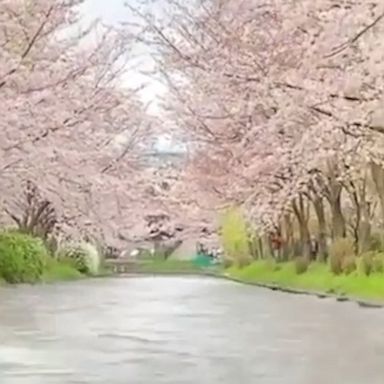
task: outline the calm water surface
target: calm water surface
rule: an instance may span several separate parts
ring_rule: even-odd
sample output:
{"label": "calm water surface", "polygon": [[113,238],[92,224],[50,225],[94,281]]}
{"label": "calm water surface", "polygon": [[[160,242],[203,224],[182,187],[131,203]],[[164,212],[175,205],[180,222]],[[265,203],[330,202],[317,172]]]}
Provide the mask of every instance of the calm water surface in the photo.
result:
{"label": "calm water surface", "polygon": [[90,281],[47,286],[8,288],[0,290],[0,384],[97,384],[150,384],[154,383],[199,384],[384,384],[384,309],[362,309],[350,303],[337,303],[331,300],[285,294],[240,285],[226,281],[192,278],[139,277],[135,278]]}

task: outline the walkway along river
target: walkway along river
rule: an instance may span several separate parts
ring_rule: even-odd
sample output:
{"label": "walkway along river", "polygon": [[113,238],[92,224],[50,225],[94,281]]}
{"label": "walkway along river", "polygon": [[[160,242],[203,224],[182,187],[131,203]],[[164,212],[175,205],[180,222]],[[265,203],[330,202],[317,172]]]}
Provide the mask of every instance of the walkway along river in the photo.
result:
{"label": "walkway along river", "polygon": [[215,279],[184,277],[136,277],[138,278],[102,279],[46,286],[7,288],[0,288],[0,384],[95,384],[150,384],[155,383],[190,384],[382,384],[384,379],[384,309],[363,309],[352,303],[338,303],[333,300],[285,294]]}

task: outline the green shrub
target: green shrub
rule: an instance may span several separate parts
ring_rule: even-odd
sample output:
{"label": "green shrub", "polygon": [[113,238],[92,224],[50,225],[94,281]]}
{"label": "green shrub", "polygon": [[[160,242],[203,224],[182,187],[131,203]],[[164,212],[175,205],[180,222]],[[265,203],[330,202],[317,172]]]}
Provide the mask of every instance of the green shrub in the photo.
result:
{"label": "green shrub", "polygon": [[384,269],[384,264],[383,253],[378,252],[374,255],[373,262],[373,272],[376,273],[383,273]]}
{"label": "green shrub", "polygon": [[249,238],[248,243],[249,250],[251,257],[255,260],[259,260],[263,258],[263,239],[257,233],[253,233]]}
{"label": "green shrub", "polygon": [[71,265],[78,271],[83,274],[94,275],[98,274],[100,267],[101,259],[96,247],[89,243],[83,242],[78,243],[68,244],[58,251],[58,259],[63,262]]}
{"label": "green shrub", "polygon": [[329,249],[329,258],[330,268],[333,273],[337,275],[341,274],[343,271],[343,264],[345,258],[354,256],[354,244],[352,239],[346,238],[339,238],[334,240]]}
{"label": "green shrub", "polygon": [[373,273],[383,273],[384,271],[384,253],[378,252],[370,251],[362,254],[360,258],[360,262],[359,269],[360,273],[361,273],[367,276],[371,275]]}
{"label": "green shrub", "polygon": [[88,272],[86,262],[86,255],[84,250],[74,245],[67,245],[58,251],[58,258],[61,263],[70,265],[82,274],[86,274]]}
{"label": "green shrub", "polygon": [[228,255],[224,255],[222,259],[222,264],[224,268],[228,268],[232,266],[235,266],[239,268],[243,268],[247,266],[252,263],[253,260],[251,256],[247,256],[239,254],[238,256],[234,257],[229,257]]}
{"label": "green shrub", "polygon": [[268,257],[263,261],[265,265],[269,271],[277,272],[283,269],[284,263],[280,263],[276,261],[273,257]]}
{"label": "green shrub", "polygon": [[280,271],[281,269],[282,271],[282,264],[276,263],[275,264],[273,267],[273,270],[276,272]]}
{"label": "green shrub", "polygon": [[81,241],[80,246],[85,252],[87,256],[86,257],[86,263],[88,271],[88,274],[95,275],[99,273],[101,266],[101,256],[96,246],[95,246],[89,242],[82,242]]}
{"label": "green shrub", "polygon": [[240,266],[248,265],[251,261],[251,254],[249,238],[247,224],[238,208],[232,208],[226,212],[222,219],[221,230],[221,241],[223,246],[225,257],[229,259],[228,263],[236,264]]}
{"label": "green shrub", "polygon": [[54,258],[54,257],[58,250],[58,238],[52,234],[45,239],[44,243],[50,255]]}
{"label": "green shrub", "polygon": [[61,281],[74,280],[79,279],[84,276],[76,269],[71,264],[53,259],[52,257],[48,263],[47,268],[42,278],[43,281],[48,283],[53,282]]}
{"label": "green shrub", "polygon": [[369,239],[369,245],[368,247],[369,251],[384,251],[383,237],[382,236],[380,233],[372,233]]}
{"label": "green shrub", "polygon": [[342,259],[341,259],[336,256],[330,256],[329,259],[330,270],[336,275],[338,275],[342,273],[343,272],[342,265]]}
{"label": "green shrub", "polygon": [[310,263],[310,261],[308,257],[301,256],[303,257],[297,257],[295,260],[295,268],[296,274],[301,274],[306,273],[309,267]]}
{"label": "green shrub", "polygon": [[356,258],[353,256],[348,256],[343,259],[341,267],[344,274],[348,275],[355,271],[357,267],[356,262]]}
{"label": "green shrub", "polygon": [[365,275],[368,276],[374,271],[374,257],[375,253],[372,251],[368,252],[367,252],[361,255],[360,260],[360,272]]}
{"label": "green shrub", "polygon": [[223,267],[226,268],[231,268],[229,267],[233,266],[233,260],[225,256],[224,255],[222,262]]}
{"label": "green shrub", "polygon": [[252,261],[252,257],[248,255],[244,255],[240,254],[235,258],[235,263],[238,267],[243,268],[249,265]]}
{"label": "green shrub", "polygon": [[0,232],[0,277],[9,283],[34,283],[40,281],[46,267],[49,257],[48,252],[42,240],[28,235],[13,231],[11,232]]}

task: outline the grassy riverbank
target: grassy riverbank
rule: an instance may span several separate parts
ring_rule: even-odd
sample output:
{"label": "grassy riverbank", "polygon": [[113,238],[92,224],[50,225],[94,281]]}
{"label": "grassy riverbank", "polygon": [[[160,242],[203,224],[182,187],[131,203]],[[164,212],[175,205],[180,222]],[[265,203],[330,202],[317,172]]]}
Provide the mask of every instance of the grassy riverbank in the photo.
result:
{"label": "grassy riverbank", "polygon": [[47,268],[44,272],[41,279],[45,283],[51,283],[55,282],[68,281],[77,280],[87,277],[82,274],[72,266],[66,263],[61,263],[51,259]]}
{"label": "grassy riverbank", "polygon": [[344,295],[360,299],[372,299],[384,301],[384,273],[371,274],[370,277],[356,271],[348,275],[342,274],[337,276],[331,272],[328,265],[315,263],[311,264],[306,272],[301,274],[297,274],[294,263],[284,263],[278,264],[267,261],[257,261],[243,268],[231,267],[225,271],[227,276],[246,283],[254,283],[273,284],[282,288],[293,288],[309,291],[329,293],[340,295]]}
{"label": "grassy riverbank", "polygon": [[0,285],[11,284],[28,284],[49,283],[63,281],[76,280],[84,278],[97,276],[103,271],[102,260],[95,246],[87,243],[71,243],[62,248],[54,253],[47,247],[43,240],[37,237],[13,230],[0,230]]}

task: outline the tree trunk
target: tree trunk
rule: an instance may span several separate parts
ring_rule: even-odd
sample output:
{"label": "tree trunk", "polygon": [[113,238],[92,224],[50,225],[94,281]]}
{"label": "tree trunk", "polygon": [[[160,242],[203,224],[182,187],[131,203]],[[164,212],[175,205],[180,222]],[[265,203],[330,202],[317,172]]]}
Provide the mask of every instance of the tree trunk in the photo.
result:
{"label": "tree trunk", "polygon": [[355,186],[353,186],[354,188],[350,193],[352,201],[355,207],[355,221],[351,224],[353,236],[354,238],[354,246],[356,254],[360,253],[359,252],[360,237],[361,219],[361,211],[360,206],[359,199]]}
{"label": "tree trunk", "polygon": [[348,185],[347,190],[349,192],[350,196],[355,208],[355,221],[352,225],[353,232],[355,240],[355,251],[358,255],[368,250],[371,231],[371,226],[370,205],[367,199],[367,192],[366,194],[367,186],[367,174],[365,174],[362,181],[359,180],[355,182],[351,181]]}
{"label": "tree trunk", "polygon": [[366,198],[366,179],[365,179],[362,186],[360,190],[360,217],[361,217],[359,229],[359,236],[358,253],[362,253],[368,250],[369,246],[369,242],[371,233],[370,210],[369,204]]}
{"label": "tree trunk", "polygon": [[342,185],[338,179],[338,168],[337,159],[334,159],[328,162],[327,178],[328,184],[325,195],[329,203],[331,212],[331,216],[332,234],[333,239],[345,237],[346,235],[346,224],[345,219],[342,212],[341,203]]}
{"label": "tree trunk", "polygon": [[325,210],[323,200],[321,197],[317,196],[313,199],[313,203],[318,222],[318,231],[319,229],[318,236],[318,256],[317,254],[318,261],[325,262],[327,255],[327,247],[326,234],[327,236],[326,225]]}
{"label": "tree trunk", "polygon": [[248,244],[250,252],[252,259],[256,260],[260,259],[259,250],[258,248],[259,244],[258,236],[255,234],[254,234],[249,237]]}
{"label": "tree trunk", "polygon": [[264,250],[262,237],[259,236],[257,241],[257,245],[258,251],[259,259],[263,259],[264,257]]}
{"label": "tree trunk", "polygon": [[[359,231],[359,240],[358,251],[360,254],[367,251],[369,248],[369,242],[371,231],[371,226],[369,221],[365,218],[361,220]],[[366,216],[363,212],[362,217]]]}
{"label": "tree trunk", "polygon": [[329,201],[330,205],[332,220],[332,233],[333,239],[345,237],[346,235],[346,226],[345,219],[342,212],[341,203],[341,191]]}
{"label": "tree trunk", "polygon": [[263,241],[264,247],[263,245],[264,254],[264,258],[270,259],[268,258],[274,257],[274,253],[270,237],[268,236],[264,236]]}
{"label": "tree trunk", "polygon": [[308,227],[308,218],[306,215],[304,200],[301,194],[298,199],[298,203],[295,201],[292,202],[293,210],[298,222],[300,235],[301,249],[302,256],[309,258],[310,256],[310,235]]}
{"label": "tree trunk", "polygon": [[379,198],[381,214],[381,227],[384,228],[384,170],[381,166],[374,163],[371,163],[370,168],[371,172],[371,176],[375,185],[376,191]]}
{"label": "tree trunk", "polygon": [[294,237],[293,225],[290,214],[285,214],[284,217],[283,227],[284,231],[284,243],[282,253],[283,251],[283,257],[284,261],[286,261],[290,259],[293,255],[294,251],[293,247]]}

